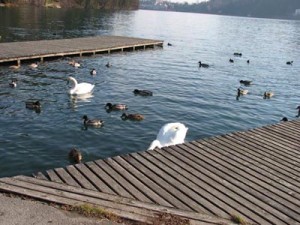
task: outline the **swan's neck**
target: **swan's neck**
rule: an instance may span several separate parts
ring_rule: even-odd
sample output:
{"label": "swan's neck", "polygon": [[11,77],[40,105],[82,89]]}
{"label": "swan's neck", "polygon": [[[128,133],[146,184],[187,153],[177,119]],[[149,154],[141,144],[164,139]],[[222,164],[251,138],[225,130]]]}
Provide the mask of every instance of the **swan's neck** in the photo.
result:
{"label": "swan's neck", "polygon": [[70,90],[70,94],[74,94],[72,93],[76,90],[78,83],[76,79],[72,77],[69,78],[72,83],[72,88]]}

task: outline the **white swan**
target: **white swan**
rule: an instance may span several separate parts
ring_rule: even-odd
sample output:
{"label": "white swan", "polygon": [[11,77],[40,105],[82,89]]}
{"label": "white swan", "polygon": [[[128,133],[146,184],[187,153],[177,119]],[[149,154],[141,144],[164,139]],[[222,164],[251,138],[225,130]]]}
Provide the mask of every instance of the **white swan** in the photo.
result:
{"label": "white swan", "polygon": [[77,80],[75,78],[71,77],[69,77],[68,80],[73,82],[73,87],[69,90],[69,94],[74,95],[79,95],[86,94],[92,92],[93,89],[95,85],[88,83],[80,83],[78,84]]}
{"label": "white swan", "polygon": [[149,147],[148,150],[152,150],[156,148],[156,147],[161,148],[167,146],[173,145],[180,144],[184,143],[184,140],[188,129],[184,124],[180,123],[176,122],[178,123],[170,123],[166,124],[162,127],[157,135],[157,136],[156,140],[153,141]]}

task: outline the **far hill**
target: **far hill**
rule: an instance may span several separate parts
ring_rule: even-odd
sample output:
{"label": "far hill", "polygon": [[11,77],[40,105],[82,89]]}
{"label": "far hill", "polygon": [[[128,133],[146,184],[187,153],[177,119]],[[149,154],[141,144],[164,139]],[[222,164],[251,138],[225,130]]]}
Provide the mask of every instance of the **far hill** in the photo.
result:
{"label": "far hill", "polygon": [[208,0],[210,1],[194,4],[186,4],[173,3],[166,1],[161,1],[158,5],[155,0],[141,0],[140,8],[149,9],[176,11],[186,12],[205,13],[226,15],[243,16],[255,17],[276,18],[290,18],[288,19],[300,18],[300,0]]}

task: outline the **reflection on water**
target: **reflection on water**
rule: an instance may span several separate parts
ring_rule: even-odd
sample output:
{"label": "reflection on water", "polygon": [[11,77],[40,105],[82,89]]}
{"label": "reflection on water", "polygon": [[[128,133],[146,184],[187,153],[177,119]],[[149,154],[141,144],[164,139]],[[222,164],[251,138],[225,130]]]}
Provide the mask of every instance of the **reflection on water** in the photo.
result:
{"label": "reflection on water", "polygon": [[88,94],[76,95],[70,95],[70,98],[71,108],[75,109],[76,108],[85,105],[80,103],[87,103],[91,102],[91,101],[94,96],[92,93],[86,93]]}
{"label": "reflection on water", "polygon": [[[75,69],[67,64],[70,59],[64,58],[39,64],[39,68],[32,70],[25,63],[17,70],[12,70],[6,67],[0,67],[0,177],[34,172],[69,165],[68,152],[75,145],[82,153],[85,161],[145,150],[155,138],[162,125],[172,122],[181,122],[190,128],[185,139],[189,141],[235,131],[244,130],[277,122],[284,116],[289,119],[296,119],[297,112],[296,108],[299,104],[299,78],[300,62],[299,34],[300,21],[290,21],[229,17],[184,13],[147,11],[125,12],[109,12],[93,10],[29,8],[0,8],[0,33],[2,41],[14,41],[76,37],[107,34],[159,39],[173,44],[160,49],[84,57],[79,59],[83,67]],[[66,81],[70,75],[80,81],[95,84],[93,94],[82,96],[69,96]],[[108,102],[127,104],[129,114],[138,113],[145,115],[145,120],[138,122],[121,120],[122,111],[112,111],[108,114],[104,107]],[[83,115],[104,120],[106,124],[100,128],[84,129],[82,119]],[[236,100],[237,90],[240,86],[240,80],[252,80],[254,84],[246,88],[250,92]],[[42,109],[40,113],[25,108],[25,101],[41,101]],[[153,96],[146,97],[134,95],[133,89],[153,90]],[[269,90],[277,94],[270,99],[264,100],[263,93]],[[16,88],[10,88],[8,84],[15,78],[19,81]],[[198,66],[200,60],[212,66],[205,69]],[[90,72],[93,67],[97,70],[97,75],[91,77]],[[233,57],[233,52],[242,52],[242,57]],[[294,61],[293,67],[286,65],[286,61]],[[107,61],[114,65],[109,68],[105,67]],[[235,63],[229,63],[229,59],[234,58]]]}

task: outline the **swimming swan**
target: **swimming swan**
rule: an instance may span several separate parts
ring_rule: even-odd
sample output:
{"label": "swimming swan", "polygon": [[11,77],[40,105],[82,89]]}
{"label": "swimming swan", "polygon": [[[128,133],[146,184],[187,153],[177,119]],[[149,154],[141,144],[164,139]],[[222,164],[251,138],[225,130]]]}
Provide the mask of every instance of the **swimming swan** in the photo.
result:
{"label": "swimming swan", "polygon": [[80,83],[78,84],[77,80],[75,78],[71,77],[69,77],[68,80],[73,82],[73,87],[69,90],[69,94],[74,95],[79,95],[86,94],[92,92],[93,89],[95,85],[88,83]]}
{"label": "swimming swan", "polygon": [[153,141],[149,147],[148,150],[152,150],[156,148],[156,147],[161,148],[167,146],[173,145],[180,144],[184,143],[184,140],[188,129],[184,124],[180,123],[176,122],[178,123],[168,123],[166,124],[162,127],[157,135],[157,136],[156,140]]}

